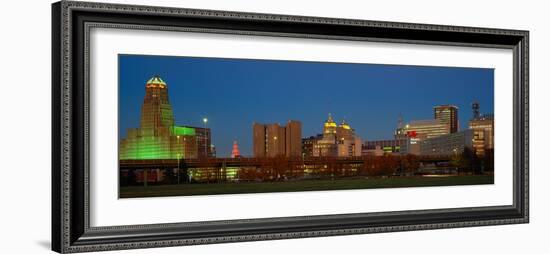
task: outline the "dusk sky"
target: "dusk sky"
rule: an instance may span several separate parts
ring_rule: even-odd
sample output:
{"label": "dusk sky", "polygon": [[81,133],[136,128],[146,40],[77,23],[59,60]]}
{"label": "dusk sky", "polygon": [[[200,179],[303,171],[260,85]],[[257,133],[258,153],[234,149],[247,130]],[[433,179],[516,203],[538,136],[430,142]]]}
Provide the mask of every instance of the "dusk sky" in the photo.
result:
{"label": "dusk sky", "polygon": [[176,124],[203,127],[202,118],[208,117],[208,127],[212,129],[212,140],[217,150],[217,157],[229,157],[234,139],[238,141],[241,154],[249,157],[252,153],[252,126],[253,122],[286,124],[290,119],[302,122],[302,136],[307,137],[321,133],[323,124],[329,112],[339,124],[344,118],[363,140],[392,139],[400,114],[406,122],[413,120],[432,119],[434,105],[451,104],[459,107],[460,130],[467,128],[468,120],[472,117],[471,102],[479,101],[481,114],[494,112],[494,69],[363,64],[328,63],[269,60],[256,60],[133,55],[119,55],[119,138],[125,137],[127,128],[138,128],[146,81],[155,75],[159,75],[168,85],[169,99],[173,109]]}

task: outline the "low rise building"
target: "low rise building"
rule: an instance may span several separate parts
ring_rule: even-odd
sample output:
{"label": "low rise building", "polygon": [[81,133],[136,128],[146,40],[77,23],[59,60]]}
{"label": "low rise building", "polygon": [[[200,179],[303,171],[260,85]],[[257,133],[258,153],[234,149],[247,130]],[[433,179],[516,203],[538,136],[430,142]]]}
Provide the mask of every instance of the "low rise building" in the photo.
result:
{"label": "low rise building", "polygon": [[316,145],[318,141],[322,139],[322,134],[319,134],[315,136],[311,136],[307,138],[303,138],[302,141],[302,157],[306,158],[313,157],[314,155],[314,150]]}
{"label": "low rise building", "polygon": [[427,139],[420,141],[420,155],[455,155],[462,154],[466,148],[473,149],[473,137],[474,133],[472,129],[458,132],[440,136],[433,138]]}
{"label": "low rise building", "polygon": [[400,153],[405,141],[407,140],[401,139],[390,139],[386,140],[378,140],[366,141],[362,148],[362,155],[373,155],[380,156],[384,154]]}

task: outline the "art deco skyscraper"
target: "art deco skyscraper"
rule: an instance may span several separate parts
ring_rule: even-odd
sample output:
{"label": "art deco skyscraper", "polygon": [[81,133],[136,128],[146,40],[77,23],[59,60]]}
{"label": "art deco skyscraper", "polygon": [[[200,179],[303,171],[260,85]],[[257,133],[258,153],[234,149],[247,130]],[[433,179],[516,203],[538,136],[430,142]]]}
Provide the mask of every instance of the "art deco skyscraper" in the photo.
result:
{"label": "art deco skyscraper", "polygon": [[180,127],[174,126],[174,115],[168,97],[168,89],[167,85],[158,75],[148,80],[145,87],[145,97],[141,109],[140,128],[129,129],[127,137],[121,140],[119,152],[119,159],[162,159],[193,158],[197,158],[197,146],[195,129],[184,127]]}
{"label": "art deco skyscraper", "polygon": [[155,133],[161,133],[165,131],[169,131],[172,126],[174,126],[174,118],[172,108],[169,102],[168,95],[168,89],[166,84],[158,75],[146,82],[146,92],[141,111],[141,124],[140,126],[144,135],[155,135]]}

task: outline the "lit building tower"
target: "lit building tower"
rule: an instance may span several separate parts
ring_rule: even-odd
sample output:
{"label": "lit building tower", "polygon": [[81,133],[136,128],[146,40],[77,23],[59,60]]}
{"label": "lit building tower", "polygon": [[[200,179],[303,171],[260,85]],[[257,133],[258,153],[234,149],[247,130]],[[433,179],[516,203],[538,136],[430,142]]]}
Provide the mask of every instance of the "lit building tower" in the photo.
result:
{"label": "lit building tower", "polygon": [[318,157],[333,157],[338,156],[338,153],[336,141],[336,135],[338,127],[336,123],[333,119],[330,113],[328,115],[328,119],[324,122],[322,138],[317,141],[314,146],[313,151],[313,156]]}
{"label": "lit building tower", "polygon": [[344,119],[340,125],[339,124],[336,130],[336,134],[337,140],[352,140],[354,136],[354,131],[348,123],[347,124],[345,120]]}
{"label": "lit building tower", "polygon": [[168,97],[168,88],[166,83],[158,76],[154,76],[146,82],[145,89],[145,97],[141,109],[140,128],[128,129],[127,137],[122,139],[120,143],[119,155],[119,159],[165,159],[196,158],[197,154],[196,139],[196,134],[194,129],[174,126],[174,119],[173,112]]}
{"label": "lit building tower", "polygon": [[327,138],[336,138],[337,126],[337,125],[334,121],[330,113],[328,115],[328,119],[325,121],[323,131],[323,136]]}
{"label": "lit building tower", "polygon": [[469,125],[469,129],[473,129],[473,147],[475,151],[476,155],[481,156],[479,157],[485,156],[487,150],[494,150],[494,116],[485,114],[482,117],[479,112],[479,103],[475,102],[472,104],[473,116],[474,118],[470,120]]}
{"label": "lit building tower", "polygon": [[434,119],[438,120],[440,123],[447,124],[449,129],[449,133],[454,133],[458,131],[458,107],[457,107],[453,105],[439,105],[434,107]]}
{"label": "lit building tower", "polygon": [[231,154],[231,158],[238,158],[242,156],[240,156],[240,152],[239,150],[237,141],[235,140],[233,143],[232,153]]}
{"label": "lit building tower", "polygon": [[153,136],[157,133],[169,132],[170,128],[174,125],[174,118],[172,109],[168,97],[168,90],[167,85],[159,76],[155,76],[146,82],[146,93],[142,107],[141,118],[141,126],[142,134],[146,136]]}

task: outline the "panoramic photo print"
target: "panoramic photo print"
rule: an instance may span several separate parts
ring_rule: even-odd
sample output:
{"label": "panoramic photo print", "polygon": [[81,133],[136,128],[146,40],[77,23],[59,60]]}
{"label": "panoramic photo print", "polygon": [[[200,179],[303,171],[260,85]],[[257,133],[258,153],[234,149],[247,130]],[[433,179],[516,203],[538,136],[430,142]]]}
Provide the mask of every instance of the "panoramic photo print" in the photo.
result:
{"label": "panoramic photo print", "polygon": [[474,68],[267,60],[171,56],[127,55],[122,53],[118,56],[119,102],[118,117],[119,197],[124,198],[305,191],[494,184],[494,69]]}

